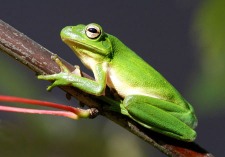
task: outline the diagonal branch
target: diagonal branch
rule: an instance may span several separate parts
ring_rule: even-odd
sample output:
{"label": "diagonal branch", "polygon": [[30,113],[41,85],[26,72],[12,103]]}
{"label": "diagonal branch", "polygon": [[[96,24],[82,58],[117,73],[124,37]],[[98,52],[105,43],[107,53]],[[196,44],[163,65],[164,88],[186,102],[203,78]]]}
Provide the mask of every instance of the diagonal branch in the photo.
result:
{"label": "diagonal branch", "polygon": [[[106,111],[101,107],[103,103],[94,96],[90,95],[72,87],[61,87],[62,90],[74,97],[82,103],[92,108],[93,107],[98,109],[101,115],[113,121],[139,137],[145,141],[152,145],[158,149],[162,152],[169,156],[178,157],[213,157],[213,155],[209,153],[198,145],[192,142],[190,143],[179,141],[165,136],[154,132],[141,126],[132,120],[124,116],[117,113]],[[48,74],[59,73],[60,70],[56,63],[50,57],[54,54],[43,47],[9,25],[1,20],[0,21],[0,51],[7,53],[9,55],[25,65],[38,74]],[[64,64],[71,70],[75,69],[72,65],[61,59]],[[87,74],[83,73],[83,77],[89,77]]]}

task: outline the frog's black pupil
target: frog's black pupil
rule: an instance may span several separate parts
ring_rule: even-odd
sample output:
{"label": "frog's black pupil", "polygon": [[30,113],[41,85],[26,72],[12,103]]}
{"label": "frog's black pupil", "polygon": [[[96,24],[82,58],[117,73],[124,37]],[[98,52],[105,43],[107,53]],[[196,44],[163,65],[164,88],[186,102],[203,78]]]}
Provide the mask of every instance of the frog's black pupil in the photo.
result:
{"label": "frog's black pupil", "polygon": [[97,33],[98,32],[97,29],[93,28],[88,28],[88,31],[92,33]]}

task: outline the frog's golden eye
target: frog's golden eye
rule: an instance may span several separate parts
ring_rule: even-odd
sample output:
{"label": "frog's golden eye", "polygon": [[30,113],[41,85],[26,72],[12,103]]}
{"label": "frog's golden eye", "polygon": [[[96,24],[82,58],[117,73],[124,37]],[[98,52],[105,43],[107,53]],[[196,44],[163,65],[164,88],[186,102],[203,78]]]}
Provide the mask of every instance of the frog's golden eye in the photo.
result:
{"label": "frog's golden eye", "polygon": [[88,38],[92,39],[96,39],[97,38],[101,35],[101,31],[99,27],[95,25],[91,24],[87,26],[85,32]]}

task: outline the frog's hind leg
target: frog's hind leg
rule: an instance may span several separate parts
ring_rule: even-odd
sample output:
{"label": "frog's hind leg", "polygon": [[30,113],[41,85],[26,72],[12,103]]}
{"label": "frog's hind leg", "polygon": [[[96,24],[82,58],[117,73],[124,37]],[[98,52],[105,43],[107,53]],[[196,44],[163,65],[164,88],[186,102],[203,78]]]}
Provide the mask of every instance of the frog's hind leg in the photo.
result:
{"label": "frog's hind leg", "polygon": [[184,113],[184,115],[187,110],[184,109],[184,108],[172,103],[157,99],[145,96],[136,95],[132,95],[125,98],[123,102],[123,107],[127,110],[128,116],[137,122],[145,127],[155,131],[166,135],[171,137],[185,141],[192,141],[194,140],[196,136],[196,132],[189,126],[184,122],[177,117],[179,116],[175,116],[173,112],[180,113],[180,114]]}

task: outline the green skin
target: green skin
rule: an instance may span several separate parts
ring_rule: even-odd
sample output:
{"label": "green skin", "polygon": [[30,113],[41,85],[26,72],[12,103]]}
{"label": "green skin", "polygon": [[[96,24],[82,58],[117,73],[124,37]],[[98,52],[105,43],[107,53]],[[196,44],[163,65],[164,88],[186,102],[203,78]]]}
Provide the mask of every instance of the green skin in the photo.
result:
{"label": "green skin", "polygon": [[[52,80],[55,82],[46,89],[49,90],[56,86],[73,86],[85,92],[98,96],[111,105],[109,109],[120,113],[129,117],[145,127],[173,138],[184,141],[193,141],[196,137],[196,133],[193,129],[197,126],[197,120],[192,107],[179,93],[165,78],[129,48],[123,44],[120,40],[113,36],[104,32],[98,24],[93,23],[88,25],[66,26],[61,32],[61,38],[75,53],[86,67],[90,69],[94,74],[95,80],[91,80],[80,76],[70,71],[57,59],[56,60],[62,70],[61,73],[50,75],[42,75],[38,76],[39,79],[48,80]],[[124,100],[120,102],[117,102],[108,98],[102,98],[106,85],[115,90]]]}

